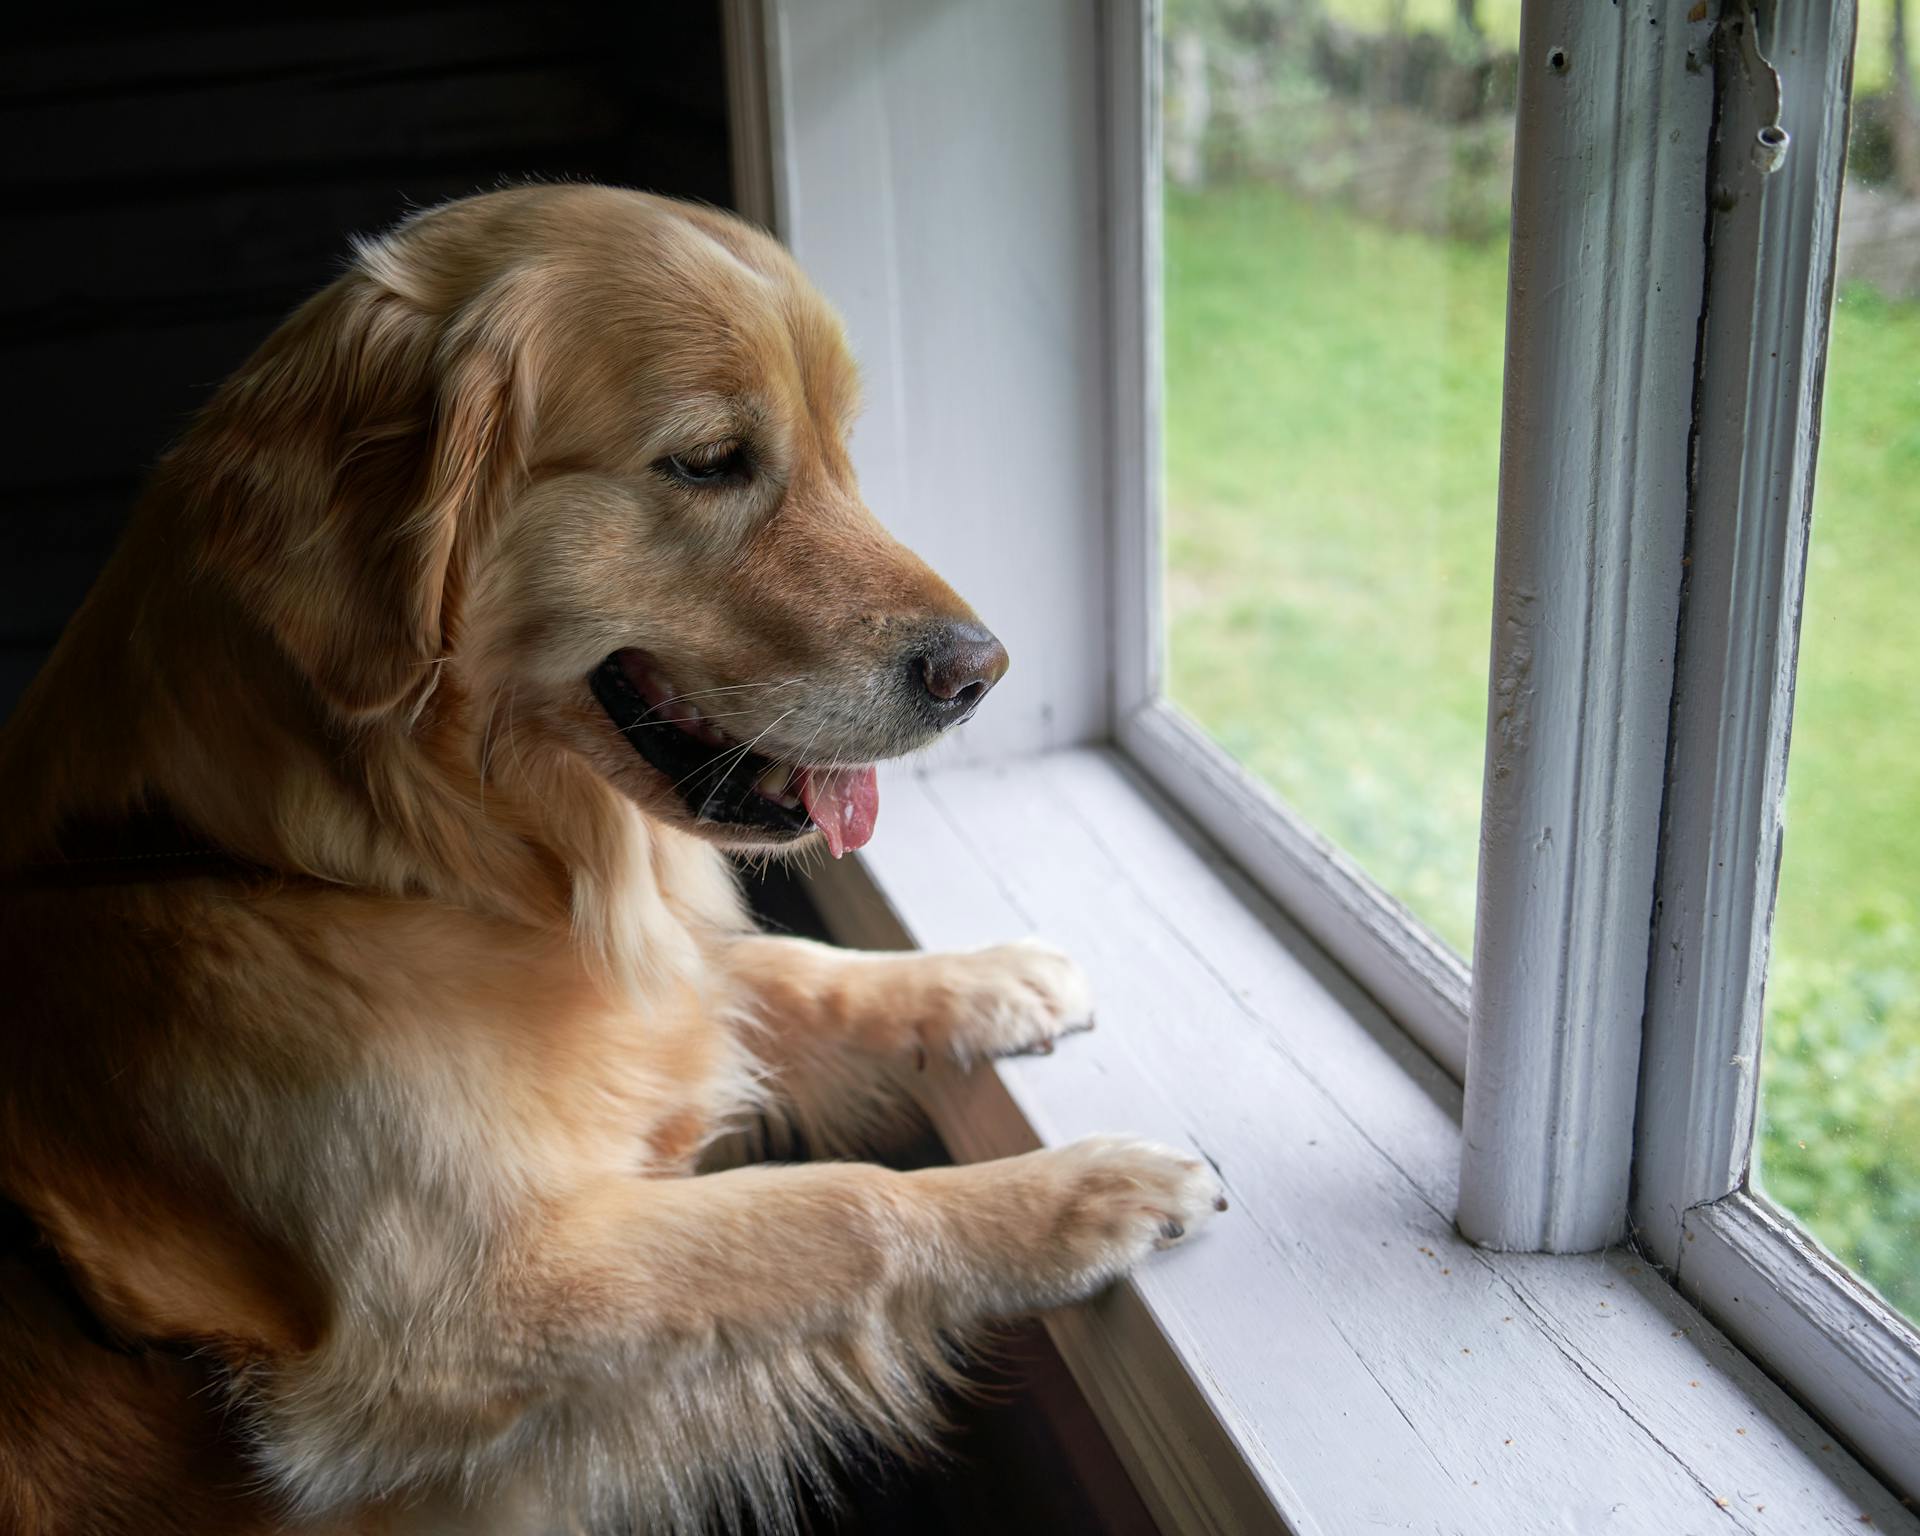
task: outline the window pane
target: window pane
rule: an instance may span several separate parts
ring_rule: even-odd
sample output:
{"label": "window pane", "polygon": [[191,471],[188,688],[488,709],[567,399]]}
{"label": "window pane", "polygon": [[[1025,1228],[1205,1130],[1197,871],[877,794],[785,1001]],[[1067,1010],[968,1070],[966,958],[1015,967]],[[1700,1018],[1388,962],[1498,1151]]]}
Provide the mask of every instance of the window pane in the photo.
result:
{"label": "window pane", "polygon": [[1167,673],[1170,698],[1454,947],[1470,950],[1478,841],[1497,482],[1518,0],[1167,0],[1163,46],[1165,167],[1164,254]]}
{"label": "window pane", "polygon": [[1920,602],[1920,254],[1920,109],[1890,66],[1889,7],[1862,4],[1849,178],[1843,198],[1840,272],[1826,380],[1788,780],[1784,852],[1773,932],[1762,1061],[1762,1124],[1754,1177],[1769,1197],[1794,1212],[1818,1239],[1910,1316],[1920,1320]]}

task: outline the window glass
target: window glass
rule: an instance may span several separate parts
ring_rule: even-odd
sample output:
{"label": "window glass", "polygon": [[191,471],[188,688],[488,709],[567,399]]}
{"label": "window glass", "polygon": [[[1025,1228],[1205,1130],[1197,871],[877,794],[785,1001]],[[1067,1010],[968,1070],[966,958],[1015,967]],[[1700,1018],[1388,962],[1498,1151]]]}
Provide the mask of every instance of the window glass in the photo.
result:
{"label": "window glass", "polygon": [[1842,202],[1839,278],[1825,387],[1785,810],[1785,830],[1767,989],[1756,1184],[1909,1316],[1920,1321],[1920,600],[1920,138],[1913,66],[1895,67],[1891,5],[1862,3],[1848,177]]}
{"label": "window glass", "polygon": [[1498,463],[1518,0],[1166,0],[1163,25],[1166,635],[1169,697],[1447,942],[1471,949],[1482,771]]}

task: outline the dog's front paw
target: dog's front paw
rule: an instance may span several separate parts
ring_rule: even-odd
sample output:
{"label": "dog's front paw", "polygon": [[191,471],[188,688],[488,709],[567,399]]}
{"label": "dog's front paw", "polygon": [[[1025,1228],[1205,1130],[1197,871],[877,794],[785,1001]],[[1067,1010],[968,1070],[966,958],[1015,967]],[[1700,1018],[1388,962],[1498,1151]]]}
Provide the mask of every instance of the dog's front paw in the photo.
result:
{"label": "dog's front paw", "polygon": [[1206,1162],[1156,1142],[1099,1134],[1041,1154],[1051,1186],[1052,1215],[1042,1254],[1051,1273],[1043,1287],[1068,1300],[1090,1295],[1133,1268],[1153,1251],[1185,1242],[1227,1205],[1223,1185]]}
{"label": "dog's front paw", "polygon": [[1093,1005],[1090,985],[1081,969],[1062,951],[1036,940],[1029,939],[941,958],[952,971],[940,991],[944,1017],[928,1021],[923,1031],[930,1044],[964,1064],[979,1057],[1050,1052],[1060,1036],[1093,1028]]}
{"label": "dog's front paw", "polygon": [[1228,1204],[1220,1179],[1203,1159],[1147,1140],[1098,1134],[1063,1146],[984,1163],[930,1170],[910,1176],[927,1189],[955,1189],[966,1193],[937,1205],[963,1256],[957,1263],[951,1250],[938,1272],[971,1278],[958,1311],[990,1315],[1016,1315],[1086,1300],[1128,1272],[1154,1251],[1185,1243]]}

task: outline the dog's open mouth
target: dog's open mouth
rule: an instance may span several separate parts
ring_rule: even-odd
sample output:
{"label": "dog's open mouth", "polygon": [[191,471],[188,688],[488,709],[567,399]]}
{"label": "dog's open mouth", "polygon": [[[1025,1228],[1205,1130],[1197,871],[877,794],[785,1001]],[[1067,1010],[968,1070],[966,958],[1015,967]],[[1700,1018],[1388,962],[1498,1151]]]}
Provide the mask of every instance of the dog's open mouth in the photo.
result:
{"label": "dog's open mouth", "polygon": [[757,829],[798,836],[817,826],[834,857],[864,845],[871,837],[879,806],[874,767],[828,767],[786,763],[753,751],[750,744],[731,739],[673,689],[644,652],[624,649],[607,658],[589,678],[595,697],[634,750],[667,779],[697,820],[712,824]]}

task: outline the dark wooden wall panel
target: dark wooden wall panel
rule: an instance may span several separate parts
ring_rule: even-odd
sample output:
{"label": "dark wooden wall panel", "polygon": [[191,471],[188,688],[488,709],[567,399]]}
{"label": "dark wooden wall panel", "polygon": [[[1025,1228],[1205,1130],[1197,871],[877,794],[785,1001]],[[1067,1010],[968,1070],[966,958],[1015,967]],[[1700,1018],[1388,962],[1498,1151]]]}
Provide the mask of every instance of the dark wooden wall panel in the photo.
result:
{"label": "dark wooden wall panel", "polygon": [[59,19],[11,23],[0,67],[0,459],[0,719],[5,716],[105,559],[146,470],[207,394],[289,310],[338,271],[350,234],[380,230],[409,210],[518,179],[588,178],[728,203],[725,79],[715,3],[416,4],[385,8],[339,4],[158,7],[136,20],[72,12]]}

